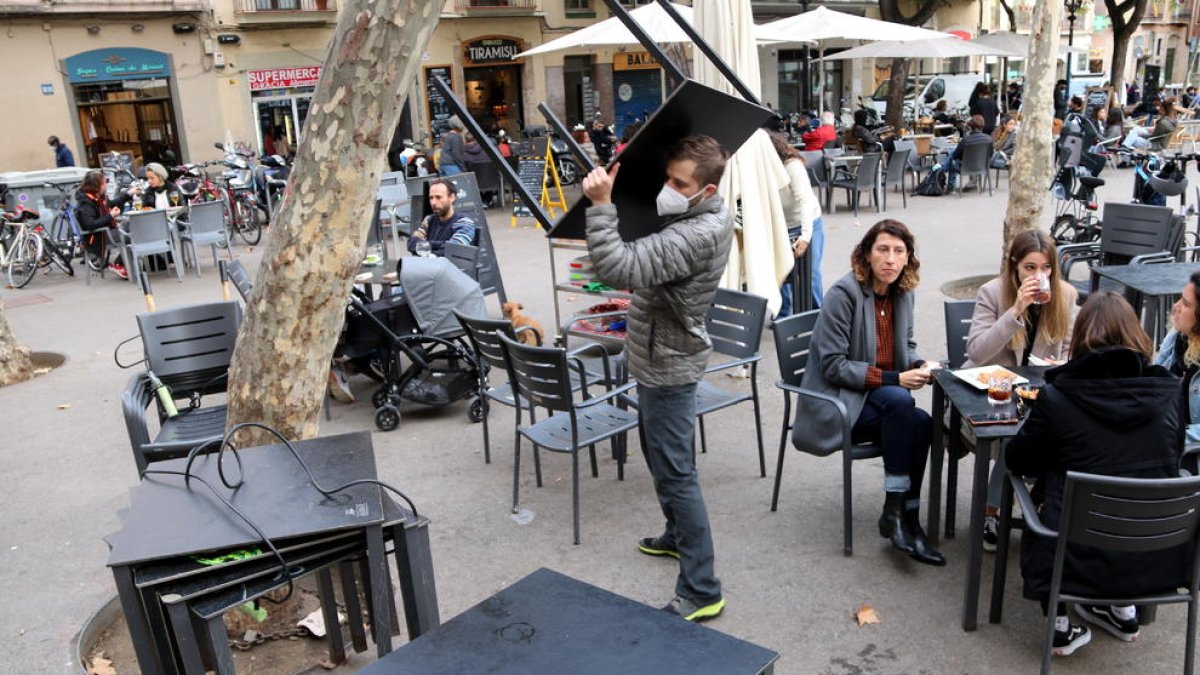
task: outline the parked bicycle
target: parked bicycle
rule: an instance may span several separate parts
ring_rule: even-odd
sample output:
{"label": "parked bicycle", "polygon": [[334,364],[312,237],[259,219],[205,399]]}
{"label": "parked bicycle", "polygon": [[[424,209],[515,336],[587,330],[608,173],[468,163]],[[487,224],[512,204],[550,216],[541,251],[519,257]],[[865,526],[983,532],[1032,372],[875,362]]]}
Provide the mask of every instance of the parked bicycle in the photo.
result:
{"label": "parked bicycle", "polygon": [[1096,241],[1101,237],[1101,219],[1096,215],[1099,208],[1095,190],[1106,183],[1103,179],[1088,175],[1076,166],[1063,166],[1059,170],[1051,189],[1057,199],[1061,200],[1056,207],[1055,218],[1050,229],[1050,234],[1057,244],[1084,243]]}
{"label": "parked bicycle", "polygon": [[105,258],[89,248],[85,245],[89,236],[103,236],[103,233],[88,235],[83,232],[76,215],[75,190],[65,188],[57,184],[45,183],[44,187],[57,190],[59,194],[54,208],[56,212],[48,230],[38,229],[48,249],[55,249],[54,256],[69,263],[78,257],[82,259],[90,271],[99,272],[105,268]]}
{"label": "parked bicycle", "polygon": [[14,215],[7,212],[0,214],[0,264],[4,267],[9,285],[15,288],[24,288],[32,279],[36,273],[43,249],[41,237],[27,226],[28,219],[22,218],[9,219]]}

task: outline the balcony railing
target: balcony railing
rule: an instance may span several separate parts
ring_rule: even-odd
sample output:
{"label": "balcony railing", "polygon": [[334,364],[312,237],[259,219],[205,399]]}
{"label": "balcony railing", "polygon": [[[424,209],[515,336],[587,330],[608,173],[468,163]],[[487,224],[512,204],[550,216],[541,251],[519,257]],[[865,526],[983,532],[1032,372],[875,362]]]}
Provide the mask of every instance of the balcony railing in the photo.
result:
{"label": "balcony railing", "polygon": [[9,0],[0,2],[0,14],[34,13],[39,14],[73,14],[142,13],[165,12],[170,13],[203,11],[208,8],[208,0],[51,0],[47,1],[35,0]]}
{"label": "balcony railing", "polygon": [[502,13],[507,14],[532,12],[538,9],[538,0],[455,0],[454,6],[457,12],[466,13],[474,12],[487,13]]}
{"label": "balcony railing", "polygon": [[336,14],[338,9],[336,0],[241,0],[240,11],[244,13],[277,13],[300,12],[327,12]]}

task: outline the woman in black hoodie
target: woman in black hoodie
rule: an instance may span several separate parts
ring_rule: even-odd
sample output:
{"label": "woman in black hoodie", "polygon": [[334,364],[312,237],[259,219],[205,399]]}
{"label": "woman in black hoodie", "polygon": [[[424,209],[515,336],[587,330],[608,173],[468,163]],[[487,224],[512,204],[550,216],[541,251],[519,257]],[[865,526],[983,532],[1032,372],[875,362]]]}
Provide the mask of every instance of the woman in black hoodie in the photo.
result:
{"label": "woman in black hoodie", "polygon": [[[115,218],[130,199],[128,195],[119,192],[110,202],[107,198],[108,181],[105,172],[93,169],[86,174],[75,197],[77,220],[84,235],[84,244],[92,256],[103,259],[107,258],[107,234],[105,230],[117,227]],[[122,257],[118,254],[114,262],[107,265],[107,269],[122,279],[128,279],[129,275],[124,266]]]}
{"label": "woman in black hoodie", "polygon": [[[1020,475],[1037,479],[1033,492],[1042,522],[1051,529],[1058,529],[1067,470],[1121,477],[1162,478],[1178,476],[1184,436],[1184,421],[1178,382],[1165,367],[1151,365],[1153,346],[1127,301],[1113,292],[1094,292],[1080,311],[1073,330],[1069,363],[1046,372],[1046,384],[1023,428],[1007,447],[1007,467]],[[1164,588],[1174,581],[1185,584],[1185,554],[1181,548],[1149,555],[1111,552],[1073,545],[1068,548],[1064,567],[1062,592],[1087,596],[1129,597]],[[1025,597],[1047,603],[1055,548],[1054,541],[1027,533],[1022,538],[1021,561]],[[1137,639],[1139,628],[1133,606],[1075,605],[1080,617],[1125,641]],[[1091,640],[1088,628],[1070,623],[1064,604],[1059,604],[1053,653],[1067,656]]]}

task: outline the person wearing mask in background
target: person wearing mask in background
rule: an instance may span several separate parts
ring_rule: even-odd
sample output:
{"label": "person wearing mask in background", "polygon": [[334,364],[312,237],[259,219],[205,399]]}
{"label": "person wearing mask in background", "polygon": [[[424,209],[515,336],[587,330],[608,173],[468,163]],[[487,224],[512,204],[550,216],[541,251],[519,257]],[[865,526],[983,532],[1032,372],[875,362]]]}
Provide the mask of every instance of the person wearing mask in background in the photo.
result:
{"label": "person wearing mask in background", "polygon": [[598,157],[600,165],[606,165],[612,159],[615,138],[610,129],[605,125],[601,119],[598,118],[593,121],[592,128],[588,130],[588,136]]}
{"label": "person wearing mask in background", "polygon": [[[824,245],[824,228],[820,202],[813,190],[806,166],[799,152],[788,144],[786,136],[780,133],[770,133],[771,141],[789,176],[789,188],[781,192],[782,203],[794,256],[798,261],[808,254],[811,268],[812,291],[814,307],[819,309],[823,298],[820,267]],[[792,272],[788,273],[781,287],[783,303],[778,317],[787,317],[794,313],[793,298]]]}
{"label": "person wearing mask in background", "polygon": [[[830,286],[809,343],[809,361],[801,382],[804,389],[839,399],[852,424],[851,436],[855,443],[871,441],[882,447],[885,501],[878,524],[880,535],[890,540],[893,549],[907,554],[923,564],[945,566],[945,558],[932,547],[919,523],[920,494],[930,447],[933,421],[928,413],[917,407],[912,393],[930,382],[930,365],[917,355],[913,331],[914,291],[920,280],[914,237],[904,224],[890,219],[879,221],[869,229],[851,254],[852,271]],[[843,414],[827,402],[806,395],[799,398],[793,429],[794,445],[829,454],[842,450]]]}
{"label": "person wearing mask in background", "polygon": [[711,341],[705,328],[705,317],[725,270],[734,235],[733,220],[717,190],[730,154],[709,136],[687,136],[676,143],[666,152],[665,180],[657,199],[657,213],[667,220],[661,231],[625,242],[618,229],[622,215],[612,201],[612,191],[621,163],[608,170],[598,166],[584,178],[583,191],[593,204],[586,211],[587,247],[598,278],[609,286],[634,290],[628,314],[625,351],[629,372],[638,382],[640,430],[643,450],[667,526],[659,536],[640,539],[637,549],[645,554],[679,559],[674,598],[662,609],[692,622],[719,616],[726,604],[716,572],[712,530],[698,479],[694,451],[696,389],[708,363]]}
{"label": "person wearing mask in background", "polygon": [[[1042,230],[1029,230],[1015,235],[1010,243],[1000,276],[986,283],[979,289],[967,339],[965,368],[993,365],[1010,367],[1034,365],[1059,365],[1067,360],[1067,347],[1070,343],[1072,315],[1077,296],[1075,288],[1061,279],[1057,252],[1053,239]],[[1003,447],[990,478],[984,524],[984,550],[995,551],[998,538],[998,515],[1004,476],[1004,452]]]}
{"label": "person wearing mask in background", "polygon": [[1200,380],[1196,376],[1200,369],[1200,272],[1193,272],[1182,291],[1179,299],[1172,307],[1171,323],[1172,329],[1164,339],[1153,364],[1165,367],[1174,375],[1182,380],[1183,415],[1186,428],[1186,442],[1191,443],[1200,443]]}
{"label": "person wearing mask in background", "polygon": [[[1046,382],[1023,426],[1006,448],[1006,465],[1014,474],[1037,480],[1032,493],[1039,496],[1038,516],[1047,529],[1059,530],[1067,471],[1113,476],[1150,479],[1178,477],[1184,437],[1179,381],[1164,367],[1150,364],[1153,346],[1130,305],[1116,292],[1093,292],[1078,313],[1070,343],[1070,362],[1046,372]],[[1187,584],[1185,546],[1149,553],[1104,551],[1069,543],[1064,557],[1062,593],[1089,597],[1116,598],[1137,596]],[[1041,602],[1043,612],[1049,611],[1050,578],[1056,554],[1056,541],[1026,531],[1021,538],[1020,566],[1024,582],[1023,597]],[[1124,641],[1135,641],[1141,632],[1134,606],[1075,604],[1075,612],[1084,620]],[[1054,655],[1069,656],[1091,640],[1089,628],[1071,622],[1064,602],[1055,607]]]}
{"label": "person wearing mask in background", "polygon": [[1185,92],[1180,98],[1180,103],[1181,107],[1189,109],[1195,107],[1198,102],[1196,99],[1196,86],[1188,86]]}
{"label": "person wearing mask in background", "polygon": [[465,126],[458,116],[453,116],[448,119],[449,130],[441,138],[441,153],[437,162],[438,173],[442,176],[452,176],[462,172],[466,166],[464,130]]}
{"label": "person wearing mask in background", "polygon": [[969,111],[971,115],[980,115],[983,120],[983,125],[982,132],[991,135],[997,126],[997,120],[999,116],[999,108],[994,98],[992,97],[990,89],[985,85],[971,106]]}
{"label": "person wearing mask in background", "polygon": [[832,111],[824,111],[821,115],[821,124],[807,133],[803,134],[801,138],[804,144],[804,151],[818,151],[823,149],[828,143],[837,141],[837,132],[834,126],[834,115]]}
{"label": "person wearing mask in background", "polygon": [[62,143],[57,136],[50,136],[47,140],[48,145],[53,149],[55,156],[56,167],[71,167],[75,166],[75,161],[73,155],[66,145]]}
{"label": "person wearing mask in background", "polygon": [[[86,174],[75,197],[77,221],[84,236],[84,245],[92,256],[107,259],[107,230],[117,228],[115,217],[120,214],[123,206],[130,201],[131,197],[124,193],[116,195],[112,201],[107,200],[108,180],[106,174],[99,170],[92,170]],[[119,252],[116,258],[111,264],[107,264],[107,270],[112,272],[121,279],[128,280],[129,276]]]}
{"label": "person wearing mask in background", "polygon": [[1009,82],[1007,89],[1006,108],[1006,112],[1012,112],[1019,111],[1022,103],[1022,95],[1020,83],[1015,82]]}
{"label": "person wearing mask in background", "polygon": [[1068,109],[1068,103],[1067,86],[1066,81],[1060,79],[1056,84],[1053,94],[1054,117],[1060,120],[1065,119]]}

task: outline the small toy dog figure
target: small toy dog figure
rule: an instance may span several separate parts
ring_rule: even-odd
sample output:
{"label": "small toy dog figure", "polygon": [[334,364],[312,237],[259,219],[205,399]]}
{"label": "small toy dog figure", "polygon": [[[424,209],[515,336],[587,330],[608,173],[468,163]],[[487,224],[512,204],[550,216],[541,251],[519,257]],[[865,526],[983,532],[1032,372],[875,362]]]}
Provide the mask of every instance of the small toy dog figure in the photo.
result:
{"label": "small toy dog figure", "polygon": [[[513,324],[515,330],[519,331],[517,335],[518,340],[526,345],[536,346],[540,345],[544,336],[543,326],[537,321],[521,313],[524,308],[523,304],[516,302],[508,302],[501,305],[503,316]],[[530,327],[534,330],[520,330],[526,326]]]}

